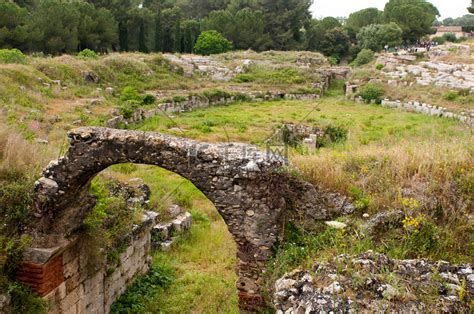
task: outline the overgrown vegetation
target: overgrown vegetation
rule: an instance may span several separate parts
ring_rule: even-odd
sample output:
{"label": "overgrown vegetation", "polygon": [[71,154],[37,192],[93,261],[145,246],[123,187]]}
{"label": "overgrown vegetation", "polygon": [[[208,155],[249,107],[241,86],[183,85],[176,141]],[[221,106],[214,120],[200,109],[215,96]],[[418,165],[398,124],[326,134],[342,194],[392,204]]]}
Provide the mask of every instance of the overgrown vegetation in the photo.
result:
{"label": "overgrown vegetation", "polygon": [[2,222],[0,226],[0,293],[6,293],[11,297],[12,310],[16,313],[45,313],[48,304],[26,287],[14,281],[17,269],[22,260],[24,251],[33,239],[21,233],[29,222],[28,218],[30,214],[28,209],[31,204],[33,194],[35,177],[48,155],[45,150],[27,141],[13,129],[0,125],[0,217]]}
{"label": "overgrown vegetation", "polygon": [[112,306],[110,312],[113,313],[138,313],[147,312],[147,304],[150,299],[162,298],[166,297],[164,292],[166,288],[168,288],[174,279],[174,272],[171,266],[159,264],[155,263],[146,275],[136,277],[134,282],[127,290]]}
{"label": "overgrown vegetation", "polygon": [[376,103],[380,103],[381,99],[381,98],[384,94],[384,89],[382,85],[374,83],[369,83],[363,86],[362,86],[359,92],[359,94],[366,103],[374,102]]}

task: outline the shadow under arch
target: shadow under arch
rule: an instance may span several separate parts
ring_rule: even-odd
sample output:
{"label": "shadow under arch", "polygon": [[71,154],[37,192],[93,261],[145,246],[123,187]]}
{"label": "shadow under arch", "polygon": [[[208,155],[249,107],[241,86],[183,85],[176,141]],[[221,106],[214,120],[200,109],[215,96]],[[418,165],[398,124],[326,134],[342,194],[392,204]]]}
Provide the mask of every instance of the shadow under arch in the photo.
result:
{"label": "shadow under arch", "polygon": [[92,127],[85,127],[68,132],[70,147],[65,156],[49,164],[36,184],[36,194],[34,208],[34,217],[30,228],[37,246],[53,247],[60,241],[69,237],[80,227],[85,216],[95,206],[95,198],[89,195],[89,186],[91,181],[98,173],[112,165],[124,163],[155,165],[184,177],[196,186],[214,205],[226,224],[237,245],[237,267],[239,298],[239,305],[242,310],[253,310],[265,307],[261,289],[262,275],[266,262],[273,255],[273,246],[281,232],[283,219],[288,216],[288,210],[303,212],[308,219],[327,219],[330,213],[316,189],[310,184],[302,181],[281,170],[286,163],[283,157],[260,151],[254,146],[242,144],[212,144],[150,132],[121,130]]}

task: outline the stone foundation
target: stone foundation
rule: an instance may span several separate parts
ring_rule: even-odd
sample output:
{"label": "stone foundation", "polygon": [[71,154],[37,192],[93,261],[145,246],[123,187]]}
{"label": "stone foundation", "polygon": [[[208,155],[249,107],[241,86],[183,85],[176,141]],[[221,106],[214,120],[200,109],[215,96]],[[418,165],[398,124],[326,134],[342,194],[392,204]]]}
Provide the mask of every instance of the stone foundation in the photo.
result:
{"label": "stone foundation", "polygon": [[[108,313],[112,304],[126,289],[133,281],[136,275],[145,274],[149,269],[151,258],[150,254],[152,247],[162,247],[164,242],[170,242],[171,235],[190,229],[192,219],[189,213],[181,214],[168,224],[158,223],[156,221],[158,214],[154,212],[146,212],[140,225],[136,225],[128,241],[130,242],[125,251],[121,253],[117,264],[111,265],[104,263],[102,259],[97,257],[90,244],[83,237],[79,236],[63,246],[50,249],[33,248],[28,250],[24,262],[17,275],[17,280],[30,287],[50,303],[49,313]],[[169,225],[166,236],[161,239],[153,236],[158,227],[163,225]]]}

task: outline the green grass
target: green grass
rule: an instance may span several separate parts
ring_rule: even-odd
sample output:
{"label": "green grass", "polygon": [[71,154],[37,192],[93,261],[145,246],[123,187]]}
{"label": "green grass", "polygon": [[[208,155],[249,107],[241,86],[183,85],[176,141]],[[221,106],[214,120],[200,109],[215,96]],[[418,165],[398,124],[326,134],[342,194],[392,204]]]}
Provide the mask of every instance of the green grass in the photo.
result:
{"label": "green grass", "polygon": [[181,205],[193,213],[193,225],[189,233],[180,236],[170,252],[162,253],[156,253],[154,257],[155,264],[164,266],[174,270],[174,279],[163,289],[157,289],[157,293],[153,296],[148,295],[142,306],[149,312],[177,313],[190,312],[214,313],[218,312],[238,313],[237,304],[237,291],[235,287],[236,277],[235,271],[236,249],[235,244],[224,222],[212,204],[192,183],[177,175],[155,166],[141,166],[125,164],[110,167],[106,172],[120,178],[140,177],[153,190],[151,203],[158,206],[162,218],[166,220],[167,214],[165,210],[173,202]]}
{"label": "green grass", "polygon": [[[358,104],[338,98],[324,98],[319,101],[278,101],[259,103],[239,103],[223,107],[216,107],[180,114],[171,120],[166,116],[156,116],[135,127],[140,130],[161,132],[203,140],[214,141],[237,141],[260,144],[269,136],[276,127],[286,122],[313,124],[322,126],[333,125],[341,125],[350,128],[349,141],[344,145],[345,149],[374,142],[382,143],[387,146],[395,144],[407,138],[414,141],[419,140],[432,140],[452,138],[468,139],[470,135],[463,126],[458,123],[445,119],[434,118],[419,114],[413,114],[381,107],[377,105],[364,105]],[[180,127],[184,132],[167,130],[171,125]]]}

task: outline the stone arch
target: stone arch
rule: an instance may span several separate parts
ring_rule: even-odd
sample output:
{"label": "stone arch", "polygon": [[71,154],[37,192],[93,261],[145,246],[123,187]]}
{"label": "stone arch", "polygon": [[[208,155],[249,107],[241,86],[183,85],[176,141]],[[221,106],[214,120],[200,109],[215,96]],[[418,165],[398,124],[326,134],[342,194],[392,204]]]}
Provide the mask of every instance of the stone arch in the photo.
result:
{"label": "stone arch", "polygon": [[95,204],[95,200],[88,192],[90,182],[99,172],[112,165],[122,163],[131,163],[155,165],[180,175],[194,184],[213,203],[224,220],[237,244],[238,252],[237,272],[238,276],[239,304],[242,310],[252,310],[264,306],[261,288],[261,276],[267,260],[273,253],[273,246],[280,234],[283,221],[293,211],[302,212],[309,220],[327,218],[332,210],[344,207],[344,203],[333,203],[328,207],[328,199],[322,197],[313,186],[287,174],[282,169],[286,161],[282,156],[260,151],[254,146],[242,144],[212,144],[150,132],[133,131],[91,127],[75,129],[68,133],[70,147],[65,156],[49,164],[36,184],[36,198],[34,206],[34,218],[30,228],[37,246],[52,247],[62,240],[72,236],[81,225],[85,216]]}

